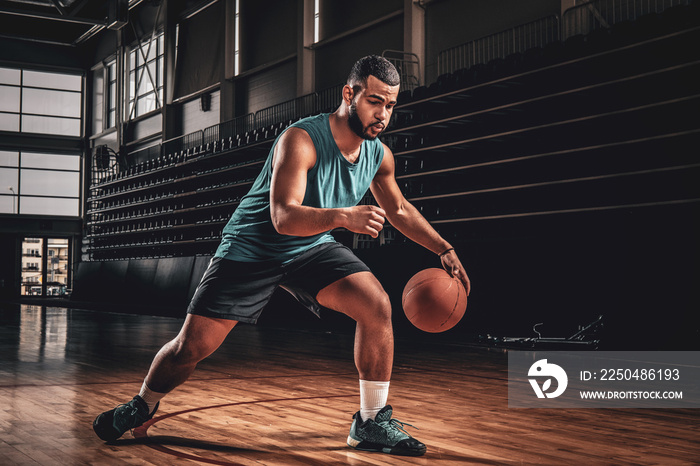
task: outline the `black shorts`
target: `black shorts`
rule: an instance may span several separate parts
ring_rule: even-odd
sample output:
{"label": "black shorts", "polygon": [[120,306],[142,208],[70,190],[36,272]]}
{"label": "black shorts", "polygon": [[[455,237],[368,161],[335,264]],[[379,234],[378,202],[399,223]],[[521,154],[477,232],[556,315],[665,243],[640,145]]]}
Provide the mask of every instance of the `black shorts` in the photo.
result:
{"label": "black shorts", "polygon": [[303,253],[289,262],[281,264],[277,261],[243,262],[214,257],[207,268],[189,305],[187,312],[196,315],[234,320],[249,323],[255,323],[277,287],[281,286],[315,314],[320,317],[321,305],[315,300],[319,291],[337,280],[358,272],[371,270],[346,247],[336,242],[330,242],[318,245]]}

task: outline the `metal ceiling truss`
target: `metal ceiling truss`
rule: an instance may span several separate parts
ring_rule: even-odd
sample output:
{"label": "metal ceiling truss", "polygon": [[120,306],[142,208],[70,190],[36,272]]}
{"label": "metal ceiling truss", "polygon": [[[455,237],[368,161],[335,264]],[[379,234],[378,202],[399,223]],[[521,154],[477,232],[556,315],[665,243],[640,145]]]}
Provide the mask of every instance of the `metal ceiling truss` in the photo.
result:
{"label": "metal ceiling truss", "polygon": [[[11,0],[0,3],[0,16],[4,15],[19,18],[22,27],[15,27],[13,31],[4,30],[0,36],[3,38],[67,46],[76,46],[87,40],[106,28],[119,29],[126,24],[129,10],[144,0],[111,0],[103,2],[92,2],[88,0]],[[53,23],[49,28],[46,22]],[[82,30],[79,26],[86,26]]]}

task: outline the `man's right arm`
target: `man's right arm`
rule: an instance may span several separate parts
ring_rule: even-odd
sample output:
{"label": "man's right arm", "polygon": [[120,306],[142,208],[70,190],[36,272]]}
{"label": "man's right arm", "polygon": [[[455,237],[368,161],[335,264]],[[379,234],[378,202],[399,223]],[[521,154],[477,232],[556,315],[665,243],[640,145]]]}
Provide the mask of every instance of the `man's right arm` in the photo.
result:
{"label": "man's right arm", "polygon": [[273,161],[270,197],[270,206],[272,223],[277,232],[284,235],[299,236],[313,236],[337,228],[345,228],[356,233],[367,234],[376,238],[383,227],[385,213],[381,208],[374,206],[359,206],[344,208],[318,208],[302,205],[305,194],[308,171],[312,169],[316,162],[316,151],[310,136],[304,130],[297,128],[290,128],[283,135],[276,145]]}

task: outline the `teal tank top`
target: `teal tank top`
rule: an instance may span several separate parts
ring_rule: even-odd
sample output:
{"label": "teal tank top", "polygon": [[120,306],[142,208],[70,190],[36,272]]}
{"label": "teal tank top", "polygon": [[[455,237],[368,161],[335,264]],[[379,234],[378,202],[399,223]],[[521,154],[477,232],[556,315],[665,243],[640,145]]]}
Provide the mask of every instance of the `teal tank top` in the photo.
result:
{"label": "teal tank top", "polygon": [[[316,163],[308,173],[306,191],[302,205],[320,208],[343,208],[357,205],[366,193],[382,161],[384,154],[383,146],[379,139],[363,141],[357,163],[350,163],[344,158],[334,140],[330,129],[329,114],[321,114],[303,119],[290,126],[305,130],[311,138],[316,150]],[[273,153],[279,137],[273,145],[261,172],[247,195],[243,199],[222,231],[222,240],[214,256],[237,261],[251,262],[267,260],[288,261],[316,245],[335,241],[330,231],[307,237],[299,237],[279,234],[272,224],[270,212],[270,191]]]}

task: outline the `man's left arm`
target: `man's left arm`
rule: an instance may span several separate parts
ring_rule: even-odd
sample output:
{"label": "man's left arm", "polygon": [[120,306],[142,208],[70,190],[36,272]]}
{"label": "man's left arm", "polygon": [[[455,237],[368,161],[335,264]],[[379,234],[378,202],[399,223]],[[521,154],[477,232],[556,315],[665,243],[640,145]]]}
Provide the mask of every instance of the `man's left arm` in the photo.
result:
{"label": "man's left arm", "polygon": [[468,295],[470,291],[470,280],[456,253],[448,241],[442,238],[439,234],[410,202],[405,199],[398,186],[395,179],[395,164],[393,152],[384,144],[384,155],[381,165],[370,186],[371,191],[381,208],[385,210],[387,218],[392,225],[408,238],[440,256],[443,267],[453,276],[461,280],[464,284]]}

